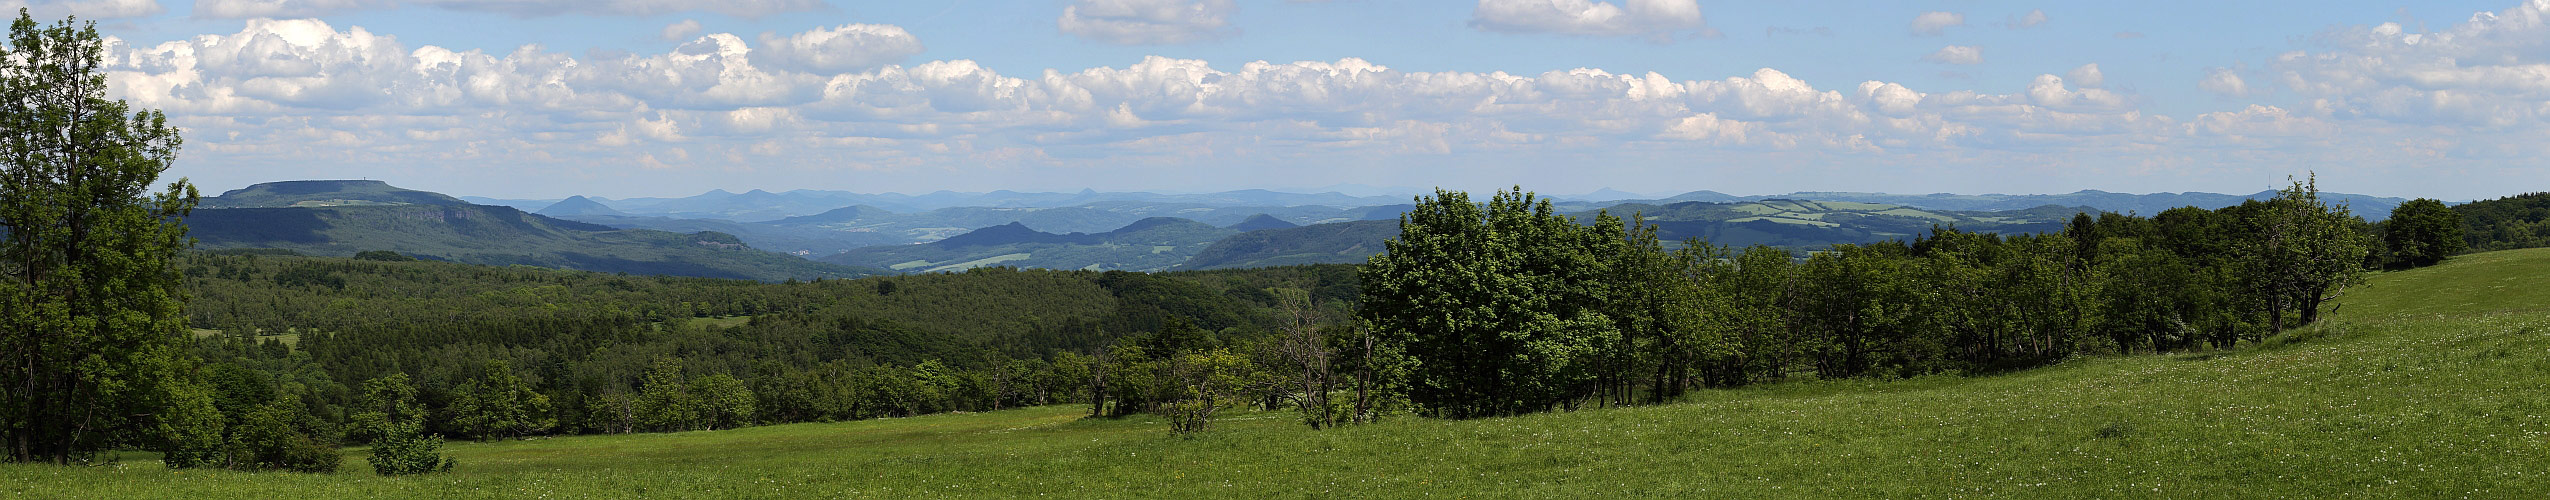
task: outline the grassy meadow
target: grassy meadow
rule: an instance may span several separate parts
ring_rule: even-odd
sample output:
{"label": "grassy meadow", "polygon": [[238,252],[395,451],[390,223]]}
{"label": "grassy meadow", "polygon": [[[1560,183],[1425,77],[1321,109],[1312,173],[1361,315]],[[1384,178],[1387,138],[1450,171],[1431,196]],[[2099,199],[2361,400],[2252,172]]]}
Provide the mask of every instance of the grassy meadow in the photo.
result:
{"label": "grassy meadow", "polygon": [[2330,319],[2259,345],[2226,352],[2086,358],[2047,368],[1990,377],[1788,383],[1699,393],[1678,404],[1466,421],[1401,420],[1313,432],[1283,413],[1231,413],[1199,437],[1173,437],[1157,418],[1084,419],[1085,407],[1067,406],[842,423],[780,425],[726,431],[574,437],[447,446],[461,464],[454,473],[394,478],[374,476],[357,448],[335,475],[166,469],[146,454],[101,466],[0,465],[0,496],[50,498],[330,498],[357,497],[501,498],[1158,497],[1552,497],[1563,496],[1784,497],[2024,496],[2035,497],[2538,497],[2550,491],[2550,248],[2466,255],[2434,268],[2382,274],[2350,292]]}

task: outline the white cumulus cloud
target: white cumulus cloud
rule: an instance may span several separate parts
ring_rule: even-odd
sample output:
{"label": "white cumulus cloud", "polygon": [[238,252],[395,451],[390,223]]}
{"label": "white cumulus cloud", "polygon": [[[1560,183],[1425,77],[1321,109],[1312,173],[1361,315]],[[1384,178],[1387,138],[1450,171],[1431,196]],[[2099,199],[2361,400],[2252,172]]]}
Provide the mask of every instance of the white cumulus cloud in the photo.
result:
{"label": "white cumulus cloud", "polygon": [[756,60],[772,66],[806,72],[832,74],[872,68],[880,65],[899,61],[923,51],[924,47],[920,40],[899,26],[871,24],[852,24],[828,28],[820,28],[784,37],[766,33],[759,38],[761,48],[753,53]]}
{"label": "white cumulus cloud", "polygon": [[1668,41],[1682,35],[1714,37],[1720,33],[1708,26],[1696,0],[1627,0],[1619,4],[1589,0],[1480,0],[1473,12],[1472,26],[1484,30],[1509,33],[1541,33],[1592,36],[1626,36]]}
{"label": "white cumulus cloud", "polygon": [[2013,18],[2004,25],[2014,29],[2020,29],[2031,28],[2043,24],[2049,20],[2047,16],[2042,9],[2037,9]]}
{"label": "white cumulus cloud", "polygon": [[1937,11],[1930,11],[1917,15],[1911,22],[1909,28],[1913,34],[1927,36],[1934,36],[1942,34],[1947,28],[1965,25],[1965,16],[1960,13]]}
{"label": "white cumulus cloud", "polygon": [[2220,95],[2228,97],[2247,97],[2250,93],[2250,89],[2245,81],[2236,71],[2226,68],[2210,68],[2198,84],[2201,89]]}
{"label": "white cumulus cloud", "polygon": [[2070,70],[2065,75],[2073,84],[2089,88],[2098,88],[2103,86],[2104,80],[2103,74],[2097,63],[2088,63]]}
{"label": "white cumulus cloud", "polygon": [[1126,65],[1004,73],[966,59],[903,61],[922,52],[919,41],[899,26],[853,24],[747,38],[713,31],[657,53],[574,53],[535,45],[492,51],[408,44],[391,35],[317,20],[247,20],[237,32],[145,45],[110,43],[111,96],[170,112],[189,133],[190,155],[226,166],[318,161],[443,165],[585,165],[598,170],[644,164],[684,172],[736,164],[770,168],[845,169],[1008,168],[1059,165],[1189,165],[1213,159],[1324,164],[1365,154],[1503,158],[1560,158],[1583,153],[1628,151],[1655,155],[1804,153],[1877,162],[1916,156],[2037,165],[2048,158],[2127,157],[2208,141],[2299,141],[2314,131],[2345,125],[2320,108],[2299,106],[2185,122],[2142,112],[2135,96],[2101,88],[2094,64],[2031,79],[2010,94],[1919,88],[1888,81],[1811,82],[1772,67],[1712,78],[1583,67],[1541,72],[1407,71],[1369,60],[1220,61],[1154,56]]}
{"label": "white cumulus cloud", "polygon": [[[2521,127],[2539,129],[2550,123],[2550,68],[2550,1],[2528,1],[2500,11],[2474,13],[2466,21],[2438,30],[2416,34],[2396,23],[2333,29],[2315,36],[2325,50],[2282,53],[2266,63],[2266,76],[2250,85],[2273,86],[2307,100],[2288,107],[2298,114],[2318,110],[2344,117],[2366,117],[2407,124],[2447,124],[2495,128]],[[2202,84],[2212,91],[2227,86],[2210,73]]]}
{"label": "white cumulus cloud", "polygon": [[1944,64],[1966,65],[1981,64],[1983,60],[1980,49],[1974,46],[1949,45],[1927,55],[1922,60]]}

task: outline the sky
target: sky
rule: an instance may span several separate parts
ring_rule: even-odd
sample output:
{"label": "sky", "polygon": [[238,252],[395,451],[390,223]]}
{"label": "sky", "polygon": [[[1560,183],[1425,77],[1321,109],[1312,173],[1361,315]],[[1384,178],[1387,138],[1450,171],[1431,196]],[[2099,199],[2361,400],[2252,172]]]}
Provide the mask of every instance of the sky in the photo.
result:
{"label": "sky", "polygon": [[1340,185],[1584,193],[1607,187],[1635,193],[1849,191],[1906,193],[2259,192],[2314,173],[2322,190],[2460,201],[2550,189],[2550,32],[2550,1],[1706,2],[1687,0],[1087,0],[822,2],[815,0],[0,0],[49,22],[76,14],[108,37],[109,97],[164,112],[184,131],[185,149],[165,177],[186,177],[209,193],[280,179],[380,179],[405,188],[504,198],[685,196],[713,189],[814,189],[868,192],[1311,190]]}

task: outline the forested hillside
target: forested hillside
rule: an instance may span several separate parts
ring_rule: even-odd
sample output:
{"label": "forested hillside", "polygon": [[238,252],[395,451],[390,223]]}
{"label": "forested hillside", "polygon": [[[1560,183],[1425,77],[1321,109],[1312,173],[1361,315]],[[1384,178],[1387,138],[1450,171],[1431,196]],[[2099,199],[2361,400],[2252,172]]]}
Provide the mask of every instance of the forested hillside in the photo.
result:
{"label": "forested hillside", "polygon": [[388,205],[279,208],[208,209],[195,211],[185,219],[202,249],[272,248],[325,256],[350,256],[363,251],[384,250],[430,259],[491,265],[523,265],[597,271],[764,280],[858,277],[882,271],[826,264],[752,248],[731,235],[709,231],[687,234],[648,230],[626,230],[548,218],[505,207],[474,205]]}
{"label": "forested hillside", "polygon": [[283,249],[310,255],[351,256],[364,251],[387,251],[421,258],[491,265],[521,265],[609,272],[763,280],[838,278],[883,274],[882,270],[824,264],[752,248],[734,235],[700,228],[684,233],[627,229],[555,219],[507,207],[470,204],[441,194],[396,188],[377,181],[292,181],[259,184],[203,200],[204,207],[183,218],[201,249]]}
{"label": "forested hillside", "polygon": [[1161,271],[1183,263],[1212,243],[1239,232],[1182,218],[1155,217],[1139,220],[1108,232],[1059,234],[1038,231],[1018,222],[989,227],[927,243],[865,247],[818,259],[824,262],[908,272],[945,272],[994,265],[1054,269]]}
{"label": "forested hillside", "polygon": [[[1836,244],[1862,244],[1908,239],[1944,226],[1970,232],[2020,234],[2057,232],[2074,214],[2100,212],[2090,207],[2042,206],[2024,210],[1984,212],[1935,211],[1883,204],[1793,199],[1775,199],[1732,203],[1683,202],[1666,205],[1624,204],[1599,210],[1624,219],[1639,216],[1658,227],[1660,239],[1676,243],[1695,237],[1719,245],[1739,247],[1758,245],[1805,251]],[[1598,211],[1575,212],[1578,219],[1590,222]]]}
{"label": "forested hillside", "polygon": [[2470,250],[2479,251],[2531,248],[2550,246],[2550,193],[2530,193],[2463,204],[2451,208],[2461,215],[2467,246]]}
{"label": "forested hillside", "polygon": [[[289,394],[324,421],[341,422],[357,402],[362,382],[401,373],[412,380],[433,432],[455,436],[483,435],[460,424],[466,411],[454,409],[489,362],[502,362],[548,404],[540,433],[619,432],[758,422],[836,420],[1063,402],[1087,382],[1047,362],[1061,353],[1090,352],[1141,332],[1188,331],[1232,342],[1263,335],[1275,324],[1271,287],[1315,291],[1329,304],[1349,303],[1355,288],[1347,268],[1294,268],[1169,275],[981,268],[962,273],[780,283],[612,274],[528,268],[230,253],[198,253],[179,262],[195,301],[187,311],[204,342],[199,349],[227,390],[248,394],[232,405],[243,409]],[[756,406],[728,424],[689,420],[644,422],[628,398],[646,395],[648,376],[689,380],[728,375],[757,397]]]}
{"label": "forested hillside", "polygon": [[1221,239],[1204,248],[1176,269],[1226,269],[1328,263],[1359,263],[1382,251],[1382,242],[1398,234],[1398,220],[1373,220],[1330,223],[1296,227],[1254,230]]}

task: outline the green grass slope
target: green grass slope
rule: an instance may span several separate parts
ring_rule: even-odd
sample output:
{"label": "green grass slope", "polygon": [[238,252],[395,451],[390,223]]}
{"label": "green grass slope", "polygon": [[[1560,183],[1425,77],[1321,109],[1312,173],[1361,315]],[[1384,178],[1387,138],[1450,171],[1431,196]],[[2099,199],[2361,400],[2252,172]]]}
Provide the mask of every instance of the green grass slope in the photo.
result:
{"label": "green grass slope", "polygon": [[452,474],[402,478],[373,477],[354,450],[344,473],[329,475],[168,470],[142,457],[103,467],[0,464],[0,494],[45,497],[147,497],[728,498],[1030,496],[1095,497],[1830,497],[2011,496],[2059,498],[2368,497],[2536,498],[2550,487],[2550,260],[2550,249],[2466,255],[2434,268],[2380,275],[2349,294],[2331,320],[2260,345],[2227,352],[2081,359],[2047,368],[1994,377],[1794,383],[1700,393],[1679,404],[1467,421],[1400,420],[1325,431],[1307,430],[1283,413],[1238,413],[1197,438],[1173,437],[1155,418],[1082,419],[1074,406],[845,423],[774,426],[730,431],[567,438],[451,446],[461,468]]}

